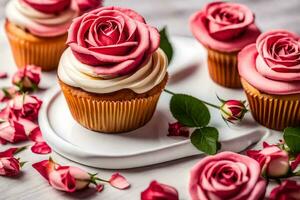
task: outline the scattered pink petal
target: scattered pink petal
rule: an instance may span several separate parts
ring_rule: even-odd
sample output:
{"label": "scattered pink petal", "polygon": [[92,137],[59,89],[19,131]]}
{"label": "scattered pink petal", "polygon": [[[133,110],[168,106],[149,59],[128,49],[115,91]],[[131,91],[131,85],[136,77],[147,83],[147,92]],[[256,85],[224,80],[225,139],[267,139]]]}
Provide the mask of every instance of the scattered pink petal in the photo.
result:
{"label": "scattered pink petal", "polygon": [[125,177],[124,178],[121,174],[117,173],[114,173],[111,177],[109,181],[110,185],[118,189],[122,190],[126,189],[130,187],[130,185],[127,181]]}
{"label": "scattered pink petal", "polygon": [[36,128],[32,130],[30,135],[29,136],[30,140],[34,141],[35,142],[44,142],[44,138],[43,140],[42,135],[39,127]]}
{"label": "scattered pink petal", "polygon": [[0,138],[6,142],[15,143],[22,141],[26,141],[27,140],[27,136],[24,129],[23,125],[18,122],[19,121],[9,120],[11,121],[7,121],[0,124]]}
{"label": "scattered pink petal", "polygon": [[34,153],[39,154],[48,154],[52,152],[52,149],[48,146],[46,142],[37,142],[31,147],[31,151]]}
{"label": "scattered pink petal", "polygon": [[292,171],[293,171],[299,166],[300,162],[300,153],[299,153],[294,161],[292,161],[291,166]]}
{"label": "scattered pink petal", "polygon": [[12,79],[12,83],[18,87],[19,87],[20,90],[24,92],[28,91],[32,91],[36,89],[37,89],[39,82],[40,84],[41,76],[41,68],[37,66],[31,65],[26,65],[24,68],[20,69],[13,75]]}
{"label": "scattered pink petal", "polygon": [[8,77],[7,73],[5,72],[0,72],[0,79],[3,79]]}
{"label": "scattered pink petal", "polygon": [[18,149],[19,148],[10,148],[2,152],[0,152],[0,158],[3,157],[12,157]]}
{"label": "scattered pink petal", "polygon": [[168,135],[166,136],[178,136],[189,137],[189,129],[181,124],[182,123],[177,122],[170,124],[169,122]]}
{"label": "scattered pink petal", "polygon": [[103,184],[99,184],[96,186],[96,190],[99,192],[102,192],[104,188],[104,185]]}
{"label": "scattered pink petal", "polygon": [[47,181],[48,179],[48,172],[49,160],[45,160],[41,161],[37,163],[32,164],[32,167],[36,169]]}

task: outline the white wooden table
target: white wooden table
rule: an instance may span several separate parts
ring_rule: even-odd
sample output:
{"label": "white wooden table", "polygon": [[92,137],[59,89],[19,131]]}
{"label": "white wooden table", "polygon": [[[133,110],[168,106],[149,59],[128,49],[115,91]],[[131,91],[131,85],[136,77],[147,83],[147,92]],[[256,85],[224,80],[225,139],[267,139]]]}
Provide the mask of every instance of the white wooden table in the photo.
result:
{"label": "white wooden table", "polygon": [[[23,173],[18,178],[10,178],[0,177],[0,200],[36,200],[85,199],[98,199],[113,200],[117,199],[132,200],[139,199],[140,193],[147,187],[151,180],[156,180],[174,186],[179,191],[180,199],[189,199],[188,188],[189,171],[194,164],[198,162],[201,158],[200,156],[193,157],[147,167],[120,171],[129,180],[132,185],[131,189],[123,191],[117,190],[108,186],[105,189],[102,193],[97,193],[92,189],[90,189],[72,194],[68,194],[54,190],[48,184],[30,165],[43,159],[47,159],[49,155],[33,155],[28,149],[24,152],[20,153],[20,157],[24,160],[30,161],[23,167]],[[187,22],[190,14],[202,6],[208,0],[107,0],[104,5],[115,5],[133,8],[144,16],[150,24],[160,27],[167,25],[171,34],[184,35],[191,35],[189,31]],[[300,33],[300,28],[299,24],[300,18],[300,0],[294,0],[284,1],[280,0],[240,0],[240,2],[247,4],[256,14],[256,19],[258,24],[264,31],[273,28],[285,28]],[[108,178],[115,170],[104,170],[86,167],[77,164],[60,156],[52,152],[51,156],[60,164],[79,166],[90,172],[98,172],[101,177]],[[0,71],[7,71],[10,75],[17,69],[13,66],[2,66],[0,61]],[[281,137],[280,133],[273,132],[272,136],[266,140],[271,143],[275,142]],[[8,49],[7,52],[0,52],[0,59],[12,59],[6,56],[11,54]],[[0,87],[9,85],[10,79],[5,80],[0,80]],[[0,17],[3,17],[3,7],[5,0],[0,0]],[[0,151],[9,147],[9,145],[0,147]],[[261,147],[259,144],[252,148]]]}

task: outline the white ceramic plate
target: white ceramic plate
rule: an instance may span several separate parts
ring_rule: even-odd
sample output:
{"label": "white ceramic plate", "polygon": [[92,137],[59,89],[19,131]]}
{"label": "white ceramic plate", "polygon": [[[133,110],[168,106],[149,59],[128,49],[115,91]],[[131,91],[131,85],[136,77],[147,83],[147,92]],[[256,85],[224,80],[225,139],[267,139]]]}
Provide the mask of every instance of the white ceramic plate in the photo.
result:
{"label": "white ceramic plate", "polygon": [[[163,93],[160,99],[155,113],[152,119],[148,124],[141,128],[131,132],[120,134],[104,134],[91,131],[81,126],[73,120],[63,96],[58,85],[47,92],[44,96],[44,101],[39,118],[39,123],[45,139],[56,152],[72,160],[85,165],[102,168],[118,169],[139,167],[168,161],[198,154],[202,154],[190,143],[189,139],[178,137],[167,137],[168,129],[168,123],[175,121],[169,110],[169,102],[171,97],[168,93]],[[191,38],[181,37],[173,37],[172,41],[175,51],[173,60],[168,70],[170,75],[170,79],[166,88],[175,92],[191,94],[204,100],[218,104],[216,93],[223,98],[227,98],[246,99],[242,90],[236,90],[226,89],[216,85],[210,80],[205,64],[206,51],[201,46]],[[250,114],[247,114],[243,124],[237,127],[228,127],[224,122],[216,109],[210,109],[212,117],[210,125],[218,128],[222,145],[222,151],[227,150],[238,152],[243,150],[252,144],[260,140],[263,136],[267,134],[268,130],[255,123]]]}

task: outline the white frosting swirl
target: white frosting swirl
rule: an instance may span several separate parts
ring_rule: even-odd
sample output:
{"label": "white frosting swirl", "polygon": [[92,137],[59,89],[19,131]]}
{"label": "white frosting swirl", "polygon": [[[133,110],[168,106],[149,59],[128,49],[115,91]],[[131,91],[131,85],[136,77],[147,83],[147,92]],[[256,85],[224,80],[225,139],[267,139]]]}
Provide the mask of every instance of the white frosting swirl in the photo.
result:
{"label": "white frosting swirl", "polygon": [[70,8],[63,11],[58,14],[46,14],[32,8],[28,5],[18,0],[11,0],[6,7],[5,13],[8,21],[24,29],[28,29],[32,34],[43,37],[51,37],[65,34],[67,31],[71,23],[73,18],[77,17],[80,14],[75,10],[70,7]]}
{"label": "white frosting swirl", "polygon": [[88,92],[104,94],[105,93],[109,93],[121,90],[122,89],[130,89],[139,94],[144,93],[150,90],[163,81],[166,74],[168,62],[165,53],[160,49],[154,52],[150,59],[144,63],[142,67],[134,73],[129,75],[108,79],[104,79],[99,77],[95,77],[90,67],[78,61],[73,54],[69,47],[62,55],[58,69],[58,76],[60,80],[66,84],[74,87],[78,87]]}

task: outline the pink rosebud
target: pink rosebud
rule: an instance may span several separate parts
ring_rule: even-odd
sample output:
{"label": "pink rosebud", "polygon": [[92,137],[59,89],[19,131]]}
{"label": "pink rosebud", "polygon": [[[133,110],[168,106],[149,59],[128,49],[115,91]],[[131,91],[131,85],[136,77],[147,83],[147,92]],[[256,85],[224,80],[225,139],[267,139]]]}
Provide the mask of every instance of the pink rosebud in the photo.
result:
{"label": "pink rosebud", "polygon": [[104,188],[104,185],[102,184],[98,184],[96,185],[96,189],[98,192],[102,192]]}
{"label": "pink rosebud", "polygon": [[76,3],[78,8],[81,13],[89,11],[99,7],[102,5],[102,0],[75,0]]}
{"label": "pink rosebud", "polygon": [[14,176],[19,175],[22,164],[19,160],[13,157],[14,155],[15,154],[25,149],[27,147],[22,147],[18,148],[12,148],[5,150],[7,151],[0,152],[0,175],[3,176]]}
{"label": "pink rosebud", "polygon": [[230,100],[226,101],[223,101],[223,103],[220,108],[220,111],[223,119],[231,123],[234,123],[238,122],[242,120],[246,112],[248,111],[245,105],[244,106],[244,102],[236,100]]}
{"label": "pink rosebud", "polygon": [[159,183],[156,181],[152,181],[147,189],[141,193],[141,200],[177,200],[179,199],[177,190],[175,188],[168,185]]}
{"label": "pink rosebud", "polygon": [[6,77],[8,76],[6,72],[0,72],[0,79],[8,78]]}
{"label": "pink rosebud", "polygon": [[122,190],[126,189],[130,187],[130,185],[127,181],[125,177],[118,173],[114,173],[111,177],[109,181],[110,185],[118,189]]}
{"label": "pink rosebud", "polygon": [[190,177],[189,189],[192,200],[222,199],[227,200],[237,199],[242,200],[254,200],[263,199],[266,189],[266,181],[261,176],[260,166],[257,161],[249,157],[239,154],[231,152],[222,152],[215,155],[206,157],[200,160],[191,170]]}
{"label": "pink rosebud", "polygon": [[0,158],[0,175],[3,176],[15,176],[19,174],[20,173],[20,169],[21,167],[19,162],[20,161],[13,157],[2,157],[4,158]]}
{"label": "pink rosebud", "polygon": [[88,187],[89,183],[90,183],[91,177],[88,173],[84,171],[79,168],[70,166],[62,166],[54,162],[53,160],[49,159],[50,160],[46,160],[33,164],[33,166],[49,183],[55,189],[67,192],[74,192],[85,188]]}
{"label": "pink rosebud", "polygon": [[34,96],[23,94],[25,95],[18,95],[13,98],[9,103],[9,106],[15,116],[19,118],[19,117],[33,121],[37,119],[38,115],[42,102],[41,100]]}
{"label": "pink rosebud", "polygon": [[181,123],[177,122],[170,124],[169,122],[168,135],[169,136],[178,136],[189,137],[189,131],[188,127],[183,126]]}
{"label": "pink rosebud", "polygon": [[24,68],[20,69],[14,74],[12,79],[12,83],[20,88],[21,91],[31,91],[37,89],[40,82],[41,76],[41,68],[33,65],[26,65]]}
{"label": "pink rosebud", "polygon": [[295,181],[290,180],[286,180],[279,185],[279,186],[275,188],[271,191],[269,199],[272,200],[300,200],[300,184]]}
{"label": "pink rosebud", "polygon": [[248,156],[256,160],[260,165],[262,172],[263,175],[271,178],[282,177],[286,175],[289,171],[290,167],[289,166],[289,160],[288,153],[285,151],[276,146],[268,146],[261,150],[248,150],[247,153]]}

